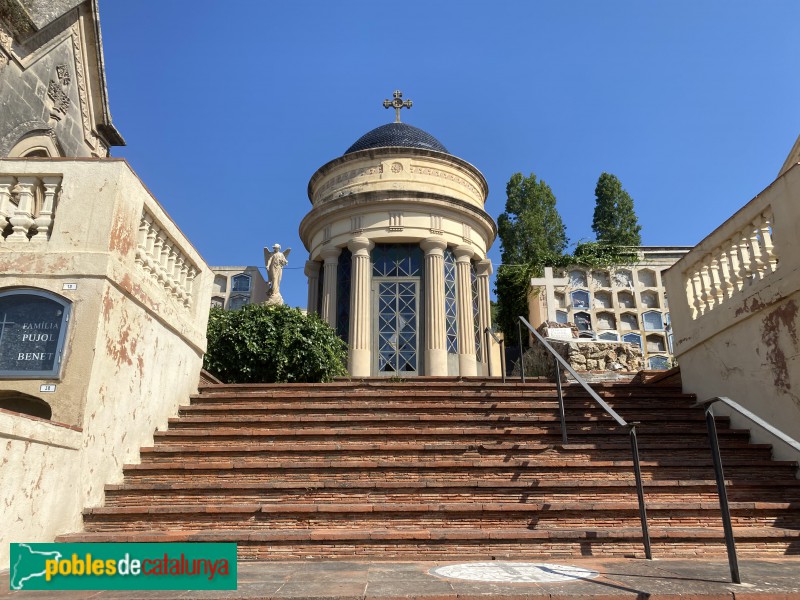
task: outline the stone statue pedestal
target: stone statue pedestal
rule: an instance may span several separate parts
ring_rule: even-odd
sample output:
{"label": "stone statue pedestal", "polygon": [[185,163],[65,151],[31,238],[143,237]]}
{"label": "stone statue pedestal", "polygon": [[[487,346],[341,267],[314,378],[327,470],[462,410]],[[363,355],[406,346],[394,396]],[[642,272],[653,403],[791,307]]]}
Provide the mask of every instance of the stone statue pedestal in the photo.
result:
{"label": "stone statue pedestal", "polygon": [[279,292],[269,295],[265,302],[266,305],[284,305],[284,300]]}

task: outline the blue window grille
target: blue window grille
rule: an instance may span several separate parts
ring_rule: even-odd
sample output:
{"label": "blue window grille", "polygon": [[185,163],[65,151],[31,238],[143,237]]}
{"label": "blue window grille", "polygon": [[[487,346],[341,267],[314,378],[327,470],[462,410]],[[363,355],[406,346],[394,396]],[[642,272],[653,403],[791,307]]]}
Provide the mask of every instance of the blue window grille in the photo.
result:
{"label": "blue window grille", "polygon": [[453,251],[448,247],[444,253],[444,276],[445,298],[445,313],[446,329],[447,351],[454,354],[458,353],[457,330],[456,280],[456,272],[455,257]]}
{"label": "blue window grille", "polygon": [[472,309],[475,343],[476,358],[478,362],[482,362],[482,346],[481,342],[482,338],[480,328],[480,308],[478,282],[477,271],[474,263],[470,263]]}
{"label": "blue window grille", "polygon": [[371,253],[373,268],[373,277],[417,277],[422,275],[422,251],[418,245],[404,244],[376,244]]}

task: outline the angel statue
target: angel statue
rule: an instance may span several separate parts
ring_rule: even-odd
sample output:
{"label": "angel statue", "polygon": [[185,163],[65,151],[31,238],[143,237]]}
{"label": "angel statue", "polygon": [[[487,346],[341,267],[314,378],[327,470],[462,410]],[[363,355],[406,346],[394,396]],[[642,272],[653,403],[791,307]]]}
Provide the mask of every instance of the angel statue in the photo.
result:
{"label": "angel statue", "polygon": [[283,269],[288,263],[287,257],[291,251],[291,247],[282,252],[280,244],[274,244],[271,252],[268,247],[264,248],[265,265],[267,270],[269,287],[267,295],[267,304],[283,304],[283,300],[280,292],[280,285]]}

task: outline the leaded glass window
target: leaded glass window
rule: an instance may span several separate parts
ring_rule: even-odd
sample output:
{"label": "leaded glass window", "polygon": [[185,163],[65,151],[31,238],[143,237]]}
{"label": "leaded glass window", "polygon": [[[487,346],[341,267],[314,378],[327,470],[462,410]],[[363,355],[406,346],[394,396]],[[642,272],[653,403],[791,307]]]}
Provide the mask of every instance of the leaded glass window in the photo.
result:
{"label": "leaded glass window", "polygon": [[418,283],[414,281],[390,280],[378,282],[378,372],[383,373],[416,373],[418,369],[417,363],[418,359],[417,350],[418,340],[417,329],[418,317],[417,310],[418,294]]}
{"label": "leaded glass window", "polygon": [[454,354],[458,353],[457,333],[457,314],[456,291],[456,270],[455,257],[453,251],[448,247],[444,253],[444,272],[445,306],[446,336],[448,353]]}
{"label": "leaded glass window", "polygon": [[476,358],[478,362],[482,362],[482,351],[480,323],[480,308],[477,273],[474,263],[470,263],[471,288],[472,298],[472,308],[475,344]]}
{"label": "leaded glass window", "polygon": [[422,251],[418,245],[402,244],[376,244],[371,253],[373,268],[373,277],[419,277],[422,273]]}
{"label": "leaded glass window", "polygon": [[352,254],[349,249],[344,248],[339,256],[337,270],[337,299],[336,330],[340,338],[347,342],[349,337],[349,320],[350,306],[351,284],[352,260]]}

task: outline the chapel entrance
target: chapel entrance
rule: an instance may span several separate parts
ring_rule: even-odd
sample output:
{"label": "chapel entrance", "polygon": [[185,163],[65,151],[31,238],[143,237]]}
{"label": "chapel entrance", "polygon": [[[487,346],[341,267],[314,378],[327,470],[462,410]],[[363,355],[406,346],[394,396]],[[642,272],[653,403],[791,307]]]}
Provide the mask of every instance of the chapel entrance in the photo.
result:
{"label": "chapel entrance", "polygon": [[419,278],[374,278],[373,283],[373,312],[377,321],[374,328],[377,334],[374,338],[376,346],[373,350],[374,363],[373,370],[379,375],[415,376],[419,374],[419,336],[418,332],[419,314]]}

